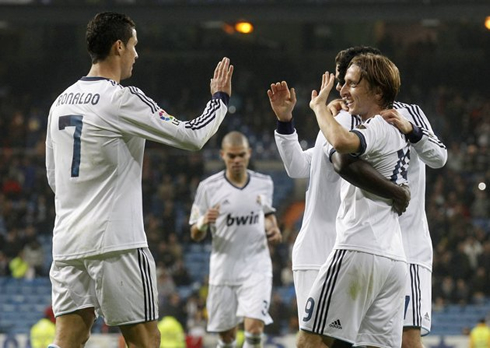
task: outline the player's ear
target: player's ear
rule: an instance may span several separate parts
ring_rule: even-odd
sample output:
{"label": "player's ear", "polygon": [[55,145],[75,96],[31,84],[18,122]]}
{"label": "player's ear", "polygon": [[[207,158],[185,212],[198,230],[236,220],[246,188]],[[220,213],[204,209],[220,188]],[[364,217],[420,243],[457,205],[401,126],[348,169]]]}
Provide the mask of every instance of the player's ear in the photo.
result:
{"label": "player's ear", "polygon": [[117,40],[113,45],[113,51],[115,55],[120,56],[122,53],[125,47],[124,43],[120,40]]}

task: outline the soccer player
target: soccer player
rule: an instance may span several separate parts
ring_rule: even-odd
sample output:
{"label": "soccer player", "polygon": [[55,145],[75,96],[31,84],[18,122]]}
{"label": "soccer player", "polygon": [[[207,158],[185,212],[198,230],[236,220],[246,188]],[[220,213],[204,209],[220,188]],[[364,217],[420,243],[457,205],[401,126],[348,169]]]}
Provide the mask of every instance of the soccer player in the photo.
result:
{"label": "soccer player", "polygon": [[252,152],[247,139],[242,133],[233,131],[223,137],[220,154],[226,168],[202,181],[198,186],[190,217],[192,240],[201,241],[209,232],[212,236],[212,249],[210,261],[209,292],[206,304],[209,316],[207,331],[219,333],[218,347],[226,348],[236,347],[236,335],[238,323],[244,322],[245,336],[244,348],[258,348],[263,346],[262,337],[264,325],[270,324],[272,320],[268,312],[271,298],[272,280],[272,263],[267,242],[277,243],[282,240],[272,205],[273,191],[272,177],[247,169]]}
{"label": "soccer player", "polygon": [[[408,171],[412,200],[405,213],[399,218],[407,259],[410,266],[416,273],[408,273],[403,338],[403,348],[422,348],[420,335],[422,323],[422,314],[425,318],[423,333],[430,331],[432,246],[425,213],[425,165],[435,168],[443,167],[447,158],[446,148],[434,134],[429,121],[419,106],[396,102],[393,107],[400,112],[394,115],[392,110],[380,113],[389,121],[406,133],[412,146],[411,161]],[[276,143],[289,175],[293,177],[302,177],[309,174],[309,188],[306,194],[306,204],[303,224],[293,248],[293,262],[296,294],[299,302],[299,314],[303,310],[308,292],[318,270],[332,248],[335,237],[335,227],[330,228],[330,233],[325,233],[319,226],[332,225],[332,200],[326,200],[335,193],[334,175],[328,173],[333,170],[329,160],[320,160],[325,139],[320,131],[314,148],[302,151],[292,124],[292,110],[296,101],[294,89],[289,90],[284,82],[273,86],[276,90],[274,103],[278,105],[285,116],[278,115],[278,127],[275,133]],[[356,46],[340,51],[336,58],[337,91],[343,85],[344,75],[352,58],[363,53],[381,53],[376,48],[364,46]],[[352,179],[366,176],[367,172],[360,172],[370,167],[365,166],[349,171],[359,160],[355,160],[350,156],[349,165],[341,169],[341,177],[368,191],[371,187],[362,187]],[[352,123],[347,122],[353,117],[337,105],[337,110],[331,109],[334,114],[340,111],[335,118],[346,127],[352,127]],[[399,127],[402,120],[395,122],[394,116],[403,114],[412,124],[413,129]],[[329,205],[329,209],[321,210],[317,208]],[[335,342],[335,347],[340,346],[339,342]],[[302,274],[310,274],[309,278]],[[321,179],[328,177],[328,181]],[[314,247],[320,245],[327,247]],[[347,347],[352,345],[342,344]]]}
{"label": "soccer player", "polygon": [[[305,307],[303,320],[299,325],[306,333],[298,339],[298,347],[331,346],[334,339],[371,347],[401,347],[403,316],[403,300],[407,268],[398,216],[392,209],[389,201],[343,181],[341,185],[341,205],[337,215],[336,226],[337,236],[334,248],[315,280]],[[409,160],[409,144],[404,134],[384,120],[379,113],[393,103],[400,86],[400,77],[397,67],[388,59],[380,55],[362,54],[352,60],[345,76],[345,82],[340,91],[350,114],[360,116],[363,122],[349,132],[336,121],[326,103],[330,91],[334,83],[335,75],[327,72],[323,75],[320,92],[312,91],[310,106],[315,113],[320,128],[332,148],[328,150],[332,157],[336,153],[357,155],[366,160],[385,177],[399,185],[407,184],[407,171]],[[318,345],[315,335],[321,336],[324,345]]]}
{"label": "soccer player", "polygon": [[[294,244],[292,254],[294,283],[298,309],[299,321],[303,319],[302,313],[305,307],[310,290],[320,268],[325,262],[334,245],[336,236],[335,227],[335,220],[340,203],[340,186],[341,178],[335,172],[331,162],[323,149],[328,143],[320,130],[317,136],[314,147],[302,151],[294,125],[292,112],[296,103],[295,88],[289,89],[285,81],[273,84],[267,93],[273,110],[277,118],[277,128],[275,132],[275,138],[278,149],[288,174],[291,178],[308,178],[309,182],[305,200],[305,210],[302,225]],[[392,183],[376,171],[366,162],[362,160],[354,161],[343,170],[343,176],[358,186],[373,193],[384,197],[393,199],[393,207],[400,214],[406,209],[410,197],[404,189]],[[344,112],[335,119],[349,130],[361,122],[359,118]],[[363,53],[375,53],[380,52],[373,48],[363,47]],[[352,346],[336,341],[334,347]],[[304,332],[300,331],[297,335],[301,336]]]}
{"label": "soccer player", "polygon": [[102,315],[109,326],[119,326],[128,346],[147,347],[159,347],[160,335],[157,327],[158,311],[155,264],[149,251],[143,223],[141,176],[145,139],[188,150],[199,150],[217,130],[225,116],[230,95],[233,67],[226,57],[218,63],[210,83],[211,99],[200,116],[189,121],[182,121],[170,115],[136,87],[124,87],[119,82],[131,76],[134,63],[138,57],[136,49],[137,35],[134,22],[127,15],[105,12],[96,15],[88,24],[86,34],[87,48],[93,62],[88,74],[66,89],[53,103],[49,113],[46,143],[46,162],[48,183],[55,194],[56,218],[53,234],[53,261],[50,272],[52,285],[53,307],[57,320],[55,341],[50,347],[81,347],[89,338],[91,327],[97,315]]}
{"label": "soccer player", "polygon": [[[410,164],[407,175],[410,183],[411,201],[405,213],[398,218],[402,232],[403,244],[409,268],[406,284],[404,308],[404,322],[402,348],[423,348],[421,337],[430,333],[431,325],[432,293],[432,271],[433,249],[425,209],[426,165],[434,169],[443,167],[447,160],[447,148],[436,136],[427,117],[419,106],[396,101],[393,105],[393,109],[380,111],[381,116],[407,136],[411,146],[410,159]],[[339,91],[344,82],[344,75],[352,58],[370,48],[364,47],[353,47],[340,52],[336,57],[337,73],[337,90]],[[341,113],[348,113],[341,111],[337,118],[341,117]]]}

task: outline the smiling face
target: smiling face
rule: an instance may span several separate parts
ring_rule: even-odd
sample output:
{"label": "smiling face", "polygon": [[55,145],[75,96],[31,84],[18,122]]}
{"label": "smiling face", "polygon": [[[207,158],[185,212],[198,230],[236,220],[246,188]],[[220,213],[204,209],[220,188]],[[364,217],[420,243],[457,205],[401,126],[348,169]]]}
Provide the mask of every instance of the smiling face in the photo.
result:
{"label": "smiling face", "polygon": [[342,87],[341,85],[340,94],[349,109],[349,113],[353,115],[359,115],[364,120],[376,115],[383,109],[380,103],[382,97],[375,89],[370,86],[366,78],[363,77],[360,67],[354,64],[348,68],[345,77],[345,82]]}
{"label": "smiling face", "polygon": [[132,36],[126,45],[122,44],[121,61],[121,80],[131,77],[132,73],[133,66],[138,56],[136,49],[136,46],[138,42],[136,30],[133,27],[132,32]]}

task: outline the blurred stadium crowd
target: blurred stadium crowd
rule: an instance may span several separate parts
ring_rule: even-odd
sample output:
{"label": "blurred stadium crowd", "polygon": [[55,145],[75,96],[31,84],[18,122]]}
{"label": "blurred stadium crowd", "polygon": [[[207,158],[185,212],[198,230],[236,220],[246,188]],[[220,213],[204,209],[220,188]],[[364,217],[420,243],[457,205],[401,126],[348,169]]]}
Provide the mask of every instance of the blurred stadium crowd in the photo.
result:
{"label": "blurred stadium crowd", "polygon": [[[441,170],[427,170],[426,207],[434,248],[433,291],[434,311],[444,310],[448,304],[478,304],[490,300],[490,134],[490,99],[487,79],[478,78],[478,72],[469,73],[471,63],[451,65],[451,60],[437,60],[451,44],[451,52],[470,50],[475,46],[490,47],[487,40],[462,33],[457,42],[419,41],[408,46],[390,40],[380,41],[378,45],[402,70],[402,88],[401,101],[419,104],[428,116],[437,135],[446,144],[449,153],[447,165]],[[231,57],[236,69],[230,112],[218,133],[202,152],[190,154],[148,143],[143,176],[145,222],[149,243],[158,266],[161,315],[174,315],[189,332],[205,332],[206,276],[210,238],[199,244],[191,242],[189,236],[188,215],[198,182],[209,173],[209,163],[218,159],[218,145],[222,135],[229,130],[237,129],[247,134],[254,150],[253,161],[271,163],[280,161],[273,139],[275,123],[266,95],[267,87],[279,76],[284,76],[297,91],[299,100],[295,114],[297,130],[306,147],[311,146],[318,131],[315,119],[308,108],[309,92],[319,84],[321,71],[312,71],[292,58],[274,62],[273,66],[260,68],[260,59],[249,61],[259,67],[248,68],[246,60]],[[21,93],[2,82],[0,90],[0,277],[27,278],[48,277],[50,258],[49,244],[54,218],[53,195],[46,182],[44,159],[44,143],[47,116],[52,97],[60,92],[46,80],[43,88],[54,94],[47,96],[29,92]],[[281,245],[272,249],[275,291],[270,313],[277,321],[265,330],[271,334],[297,330],[290,256],[290,252],[301,221],[287,216],[304,195],[293,195],[293,179],[286,179],[289,185],[276,185],[276,193],[282,197],[276,204],[285,237]],[[193,77],[160,76],[154,71],[135,66],[137,81],[145,81],[150,88],[148,94],[170,113],[180,118],[198,113],[197,106],[209,97],[206,88],[196,88],[192,81],[206,82],[209,74],[203,67],[213,65],[215,57],[202,57],[172,63]],[[158,91],[158,79],[175,81],[172,95],[161,95]],[[276,171],[275,177],[285,176],[284,170]],[[481,60],[490,59],[488,51]],[[131,80],[125,84],[142,85]],[[0,70],[7,74],[5,64]]]}

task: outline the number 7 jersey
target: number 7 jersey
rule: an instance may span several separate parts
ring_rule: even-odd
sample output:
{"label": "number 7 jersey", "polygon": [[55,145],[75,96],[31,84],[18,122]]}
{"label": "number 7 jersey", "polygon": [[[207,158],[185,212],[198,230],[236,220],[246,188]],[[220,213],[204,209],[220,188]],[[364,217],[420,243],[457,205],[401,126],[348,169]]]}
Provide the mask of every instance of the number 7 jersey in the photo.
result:
{"label": "number 7 jersey", "polygon": [[53,234],[53,258],[58,261],[98,255],[113,251],[147,247],[143,221],[141,180],[145,141],[149,140],[188,150],[199,150],[217,130],[227,112],[228,94],[216,93],[200,116],[190,121],[181,121],[166,112],[136,87],[124,87],[112,80],[96,77],[84,77],[68,88],[54,101],[49,114],[46,141],[46,163],[48,183],[55,194],[56,219]]}

